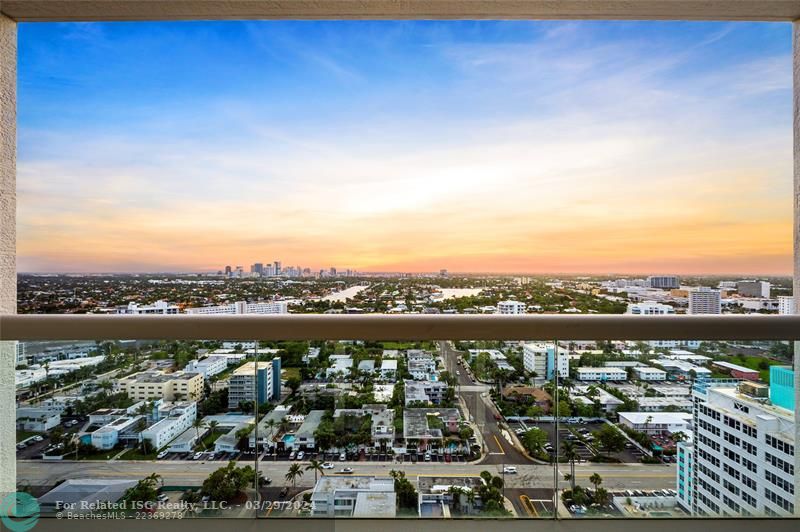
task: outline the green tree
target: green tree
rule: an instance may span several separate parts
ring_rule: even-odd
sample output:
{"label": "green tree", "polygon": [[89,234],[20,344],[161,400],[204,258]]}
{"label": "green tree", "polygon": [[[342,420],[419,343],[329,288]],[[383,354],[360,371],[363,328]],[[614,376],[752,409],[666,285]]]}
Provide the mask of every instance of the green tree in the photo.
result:
{"label": "green tree", "polygon": [[602,483],[602,478],[599,474],[595,472],[590,476],[589,481],[595,488],[595,491]]}
{"label": "green tree", "polygon": [[541,455],[544,451],[544,446],[548,441],[547,433],[537,427],[529,430],[523,435],[523,444],[530,453],[534,455]]}
{"label": "green tree", "polygon": [[418,504],[418,497],[417,492],[413,485],[405,476],[405,472],[401,471],[391,470],[390,475],[394,480],[394,486],[399,509],[407,513],[412,513],[417,514]]}
{"label": "green tree", "polygon": [[128,502],[143,502],[156,501],[158,494],[158,486],[162,481],[162,477],[155,473],[152,474],[138,481],[136,485],[127,489],[122,499]]}
{"label": "green tree", "polygon": [[561,446],[562,454],[569,463],[570,465],[570,477],[569,479],[572,491],[575,491],[575,463],[579,456],[572,441],[564,440]]}
{"label": "green tree", "polygon": [[289,468],[285,477],[286,481],[292,483],[293,488],[296,487],[296,479],[303,476],[303,471],[301,465],[298,463],[293,463]]}
{"label": "green tree", "polygon": [[314,481],[316,486],[318,472],[324,477],[324,470],[322,466],[323,462],[319,460],[311,459],[309,463],[305,468],[305,470],[313,470],[315,477]]}
{"label": "green tree", "polygon": [[627,441],[624,435],[614,426],[610,424],[604,424],[602,428],[594,433],[595,436],[600,444],[606,451],[609,456],[613,452],[618,452],[622,450],[626,441]]}
{"label": "green tree", "polygon": [[232,499],[238,495],[245,487],[253,483],[255,476],[255,471],[251,466],[237,467],[235,461],[231,461],[225,466],[215,471],[203,482],[202,491],[216,501],[227,501]]}
{"label": "green tree", "polygon": [[290,377],[286,380],[286,385],[291,391],[291,395],[294,396],[299,389],[302,383],[300,379],[294,376]]}

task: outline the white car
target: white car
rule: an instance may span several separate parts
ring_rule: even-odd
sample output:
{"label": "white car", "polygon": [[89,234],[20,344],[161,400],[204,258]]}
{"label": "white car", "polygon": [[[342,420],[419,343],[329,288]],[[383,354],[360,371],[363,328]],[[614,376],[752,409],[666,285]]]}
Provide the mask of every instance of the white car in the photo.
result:
{"label": "white car", "polygon": [[331,462],[324,462],[321,467],[324,469],[332,469],[335,467],[333,463]]}
{"label": "white car", "polygon": [[341,452],[339,456],[339,461],[345,461],[346,459],[346,454],[345,452]]}
{"label": "white car", "polygon": [[162,459],[166,457],[168,453],[169,452],[165,450],[158,453],[157,458],[158,459]]}
{"label": "white car", "polygon": [[516,474],[517,470],[516,466],[505,466],[503,469],[503,473],[506,474]]}
{"label": "white car", "polygon": [[305,455],[304,451],[299,451],[296,456],[296,459],[299,460],[303,460],[303,459]]}
{"label": "white car", "polygon": [[291,451],[289,457],[290,460],[294,460],[296,456],[296,451]]}
{"label": "white car", "polygon": [[198,452],[193,455],[193,460],[198,460],[202,458],[204,454],[203,452]]}
{"label": "white car", "polygon": [[37,442],[42,442],[44,437],[36,435],[38,436],[32,436],[32,441]]}

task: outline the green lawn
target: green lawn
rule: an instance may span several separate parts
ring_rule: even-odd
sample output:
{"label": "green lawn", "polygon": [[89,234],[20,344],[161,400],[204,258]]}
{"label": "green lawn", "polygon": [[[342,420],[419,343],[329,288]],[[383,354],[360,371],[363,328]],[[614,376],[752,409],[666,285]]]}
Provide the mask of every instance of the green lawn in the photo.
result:
{"label": "green lawn", "polygon": [[769,383],[769,369],[763,369],[759,368],[759,364],[765,362],[769,365],[784,365],[786,364],[763,357],[755,356],[744,356],[735,355],[723,357],[723,360],[731,363],[736,364],[755,370],[759,371],[760,378],[764,383]]}
{"label": "green lawn", "polygon": [[130,450],[121,457],[121,459],[128,460],[156,460],[156,453],[142,454],[141,449],[137,447]]}
{"label": "green lawn", "polygon": [[300,379],[300,368],[290,367],[292,368],[282,368],[281,372],[282,374],[282,379],[284,380],[292,378]]}
{"label": "green lawn", "polygon": [[39,433],[20,430],[16,430],[16,442],[18,443],[33,436],[35,436],[39,434]]}
{"label": "green lawn", "polygon": [[197,452],[204,451],[213,450],[214,446],[214,442],[221,436],[228,431],[215,431],[206,435],[202,440],[202,442],[196,445],[194,450]]}

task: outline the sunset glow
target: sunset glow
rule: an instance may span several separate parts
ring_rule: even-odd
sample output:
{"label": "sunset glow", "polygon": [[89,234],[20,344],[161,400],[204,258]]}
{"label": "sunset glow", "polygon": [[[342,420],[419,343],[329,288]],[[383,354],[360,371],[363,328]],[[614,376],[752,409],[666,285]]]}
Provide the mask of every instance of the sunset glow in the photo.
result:
{"label": "sunset glow", "polygon": [[24,272],[215,271],[226,265],[275,260],[315,268],[335,266],[375,271],[626,273],[721,273],[788,274],[791,270],[792,239],[791,26],[786,24],[449,22],[268,22],[234,23],[20,25],[18,209],[18,270]]}

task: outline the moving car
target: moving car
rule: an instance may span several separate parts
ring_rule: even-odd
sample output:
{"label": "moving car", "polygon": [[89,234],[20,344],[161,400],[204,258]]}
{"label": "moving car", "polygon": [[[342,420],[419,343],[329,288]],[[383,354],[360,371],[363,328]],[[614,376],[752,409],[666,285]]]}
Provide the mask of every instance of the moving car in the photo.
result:
{"label": "moving car", "polygon": [[339,470],[340,475],[341,474],[352,474],[354,470],[350,467],[346,467]]}
{"label": "moving car", "polygon": [[503,469],[503,473],[506,474],[516,474],[517,470],[516,466],[505,466]]}
{"label": "moving car", "polygon": [[321,467],[324,469],[332,469],[334,468],[334,464],[331,462],[324,462]]}

